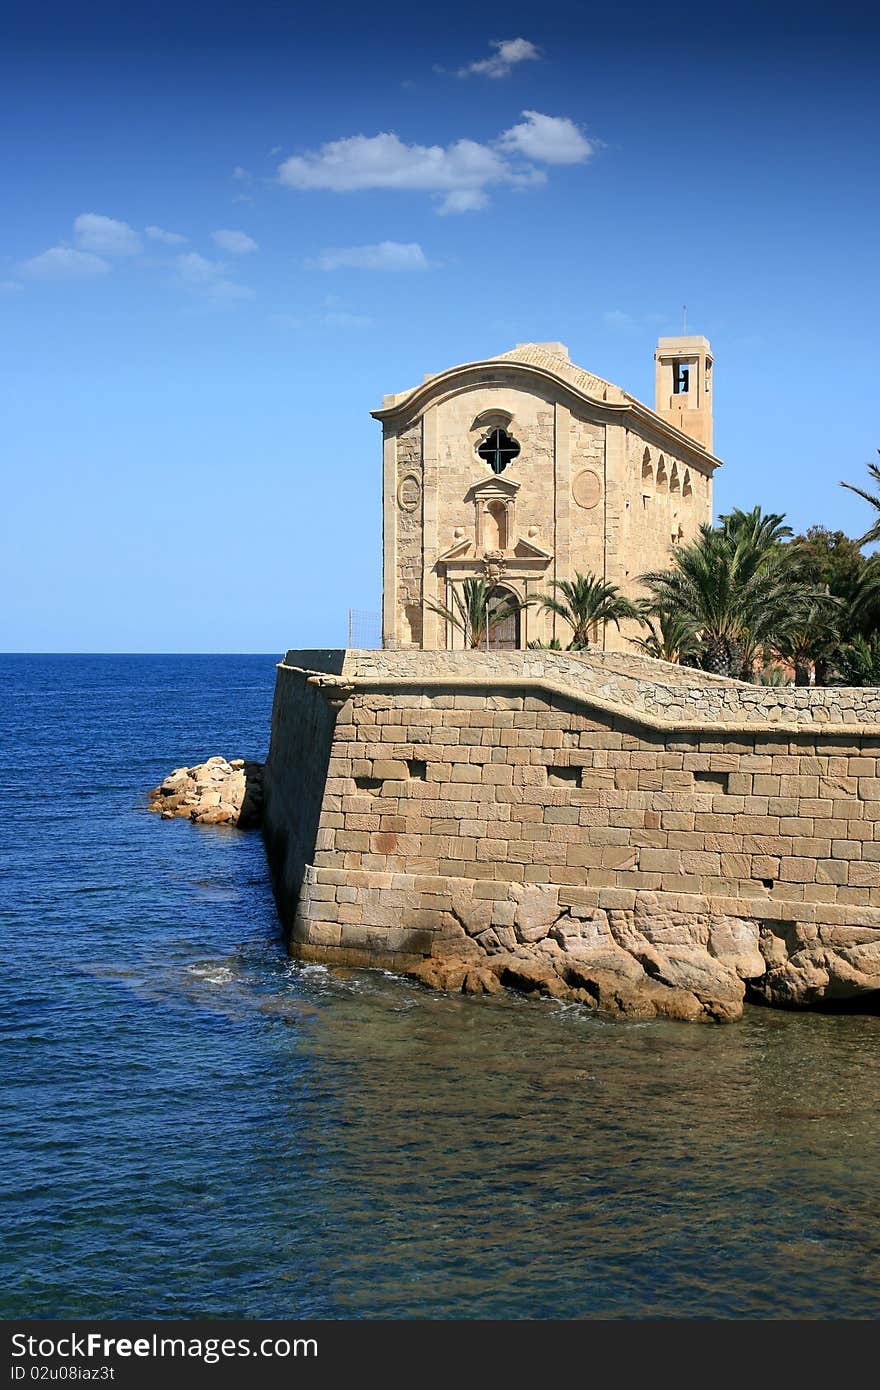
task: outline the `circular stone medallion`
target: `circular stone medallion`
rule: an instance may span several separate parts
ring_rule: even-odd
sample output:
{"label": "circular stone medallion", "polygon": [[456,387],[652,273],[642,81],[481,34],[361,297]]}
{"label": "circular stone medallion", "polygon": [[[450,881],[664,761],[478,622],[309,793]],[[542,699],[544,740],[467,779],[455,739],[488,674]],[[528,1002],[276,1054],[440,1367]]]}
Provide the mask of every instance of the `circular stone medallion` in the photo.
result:
{"label": "circular stone medallion", "polygon": [[397,492],[397,497],[400,508],[407,512],[415,511],[419,504],[421,497],[421,486],[417,477],[412,474],[408,474],[400,481]]}
{"label": "circular stone medallion", "polygon": [[572,496],[577,505],[585,509],[592,509],[597,505],[601,494],[601,482],[597,473],[589,469],[584,469],[575,476],[572,485]]}

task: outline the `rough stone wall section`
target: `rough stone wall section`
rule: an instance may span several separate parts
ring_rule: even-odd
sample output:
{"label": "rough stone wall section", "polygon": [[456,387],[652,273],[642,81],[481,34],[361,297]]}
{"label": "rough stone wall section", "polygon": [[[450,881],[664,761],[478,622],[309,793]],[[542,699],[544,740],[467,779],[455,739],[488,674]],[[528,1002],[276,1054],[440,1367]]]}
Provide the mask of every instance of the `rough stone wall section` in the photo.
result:
{"label": "rough stone wall section", "polygon": [[[270,754],[263,769],[263,834],[278,901],[283,912],[288,905],[296,903],[309,866],[313,861],[320,820],[328,811],[328,774],[338,704],[321,694],[318,686],[304,671],[279,670],[273,701]],[[333,681],[341,664],[342,653],[309,652],[310,667],[328,673],[325,678]]]}
{"label": "rough stone wall section", "polygon": [[396,445],[397,477],[397,497],[398,501],[396,522],[398,581],[398,602],[401,607],[401,630],[408,642],[420,646],[422,639],[422,501],[424,489],[424,475],[422,455],[422,427],[420,420],[398,435]]}
{"label": "rough stone wall section", "polygon": [[[822,688],[766,687],[735,681],[629,653],[591,652],[586,653],[429,651],[350,651],[344,654],[345,678],[384,681],[451,682],[457,686],[473,681],[500,684],[533,682],[556,694],[566,694],[618,713],[626,713],[672,733],[679,724],[733,727],[748,726],[760,735],[763,726],[809,728],[826,733],[856,731],[865,736],[880,737],[880,688]],[[304,652],[288,652],[284,665],[294,665],[311,658]]]}
{"label": "rough stone wall section", "polygon": [[[502,982],[514,982],[524,953],[541,956],[546,991],[579,994],[587,967],[627,981],[623,955],[638,968],[641,1000],[663,987],[654,1012],[736,1017],[747,980],[769,1002],[803,1004],[880,989],[880,726],[875,693],[862,690],[801,690],[752,687],[638,658],[516,653],[346,653],[339,677],[309,676],[311,653],[290,653],[279,669],[269,764],[267,826],[276,843],[296,839],[279,899],[294,953],[308,959],[412,968],[427,957],[493,960]],[[319,815],[312,849],[295,804],[304,798]]]}
{"label": "rough stone wall section", "polygon": [[[570,511],[571,539],[571,555],[578,558],[571,568],[590,569],[601,576],[604,572],[605,508],[605,426],[572,411],[570,427],[570,474],[572,479],[581,480],[586,475],[592,475],[598,480],[592,495],[579,492],[579,482],[574,483],[576,495],[592,505],[581,505],[574,499]],[[560,623],[558,637],[567,641],[569,629]],[[565,579],[571,577],[568,571],[559,574],[559,578]]]}

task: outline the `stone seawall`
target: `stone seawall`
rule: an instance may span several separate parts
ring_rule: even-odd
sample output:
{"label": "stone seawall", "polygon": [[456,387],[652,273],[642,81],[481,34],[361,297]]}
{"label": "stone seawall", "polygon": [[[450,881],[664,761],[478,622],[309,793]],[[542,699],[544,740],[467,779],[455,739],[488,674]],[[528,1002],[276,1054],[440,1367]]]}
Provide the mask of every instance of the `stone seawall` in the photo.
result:
{"label": "stone seawall", "polygon": [[578,998],[621,1012],[721,1018],[738,1017],[745,989],[773,1004],[805,1006],[850,999],[880,989],[880,726],[876,691],[758,688],[629,656],[581,656],[548,652],[486,653],[407,652],[289,653],[279,668],[266,781],[265,828],[280,909],[293,954],[305,959],[412,970],[433,983],[478,989],[510,984]]}
{"label": "stone seawall", "polygon": [[[263,835],[282,921],[300,897],[302,885],[311,868],[327,789],[327,774],[334,737],[337,705],[302,673],[281,666],[278,671],[273,703],[270,756],[263,768]],[[327,653],[309,653],[318,666]],[[324,663],[327,670],[333,670],[332,659]]]}

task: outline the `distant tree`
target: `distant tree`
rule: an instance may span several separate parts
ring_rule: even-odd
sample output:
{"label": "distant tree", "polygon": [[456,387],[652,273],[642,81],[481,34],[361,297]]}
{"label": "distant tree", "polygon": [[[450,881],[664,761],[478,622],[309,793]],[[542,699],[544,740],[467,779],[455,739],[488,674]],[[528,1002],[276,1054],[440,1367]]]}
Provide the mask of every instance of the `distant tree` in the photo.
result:
{"label": "distant tree", "polygon": [[833,531],[817,524],[792,540],[790,547],[791,555],[798,558],[805,578],[813,589],[824,592],[839,601],[830,628],[822,622],[811,633],[807,624],[802,627],[803,648],[802,655],[812,661],[816,685],[827,685],[838,669],[840,652],[859,634],[868,636],[880,622],[880,560],[863,556],[859,542],[840,530]]}
{"label": "distant tree", "polygon": [[861,551],[860,542],[848,536],[841,530],[832,530],[820,525],[814,525],[791,541],[792,552],[797,554],[801,562],[804,574],[812,587],[819,590],[823,589],[847,603],[851,602],[859,585],[868,561]]}
{"label": "distant tree", "polygon": [[623,619],[638,617],[637,609],[631,601],[622,595],[617,587],[589,572],[582,574],[576,571],[572,580],[552,580],[551,585],[555,592],[538,600],[539,607],[562,617],[573,631],[568,650],[587,650],[591,640],[591,629],[612,622],[618,627]]}

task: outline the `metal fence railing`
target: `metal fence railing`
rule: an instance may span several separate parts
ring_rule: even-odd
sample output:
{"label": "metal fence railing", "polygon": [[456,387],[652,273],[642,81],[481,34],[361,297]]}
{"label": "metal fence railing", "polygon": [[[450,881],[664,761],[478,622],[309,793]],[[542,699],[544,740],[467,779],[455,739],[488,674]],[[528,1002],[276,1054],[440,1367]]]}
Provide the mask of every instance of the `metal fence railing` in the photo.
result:
{"label": "metal fence railing", "polygon": [[353,649],[368,650],[380,650],[382,646],[382,621],[380,613],[350,608],[348,612],[348,647]]}

